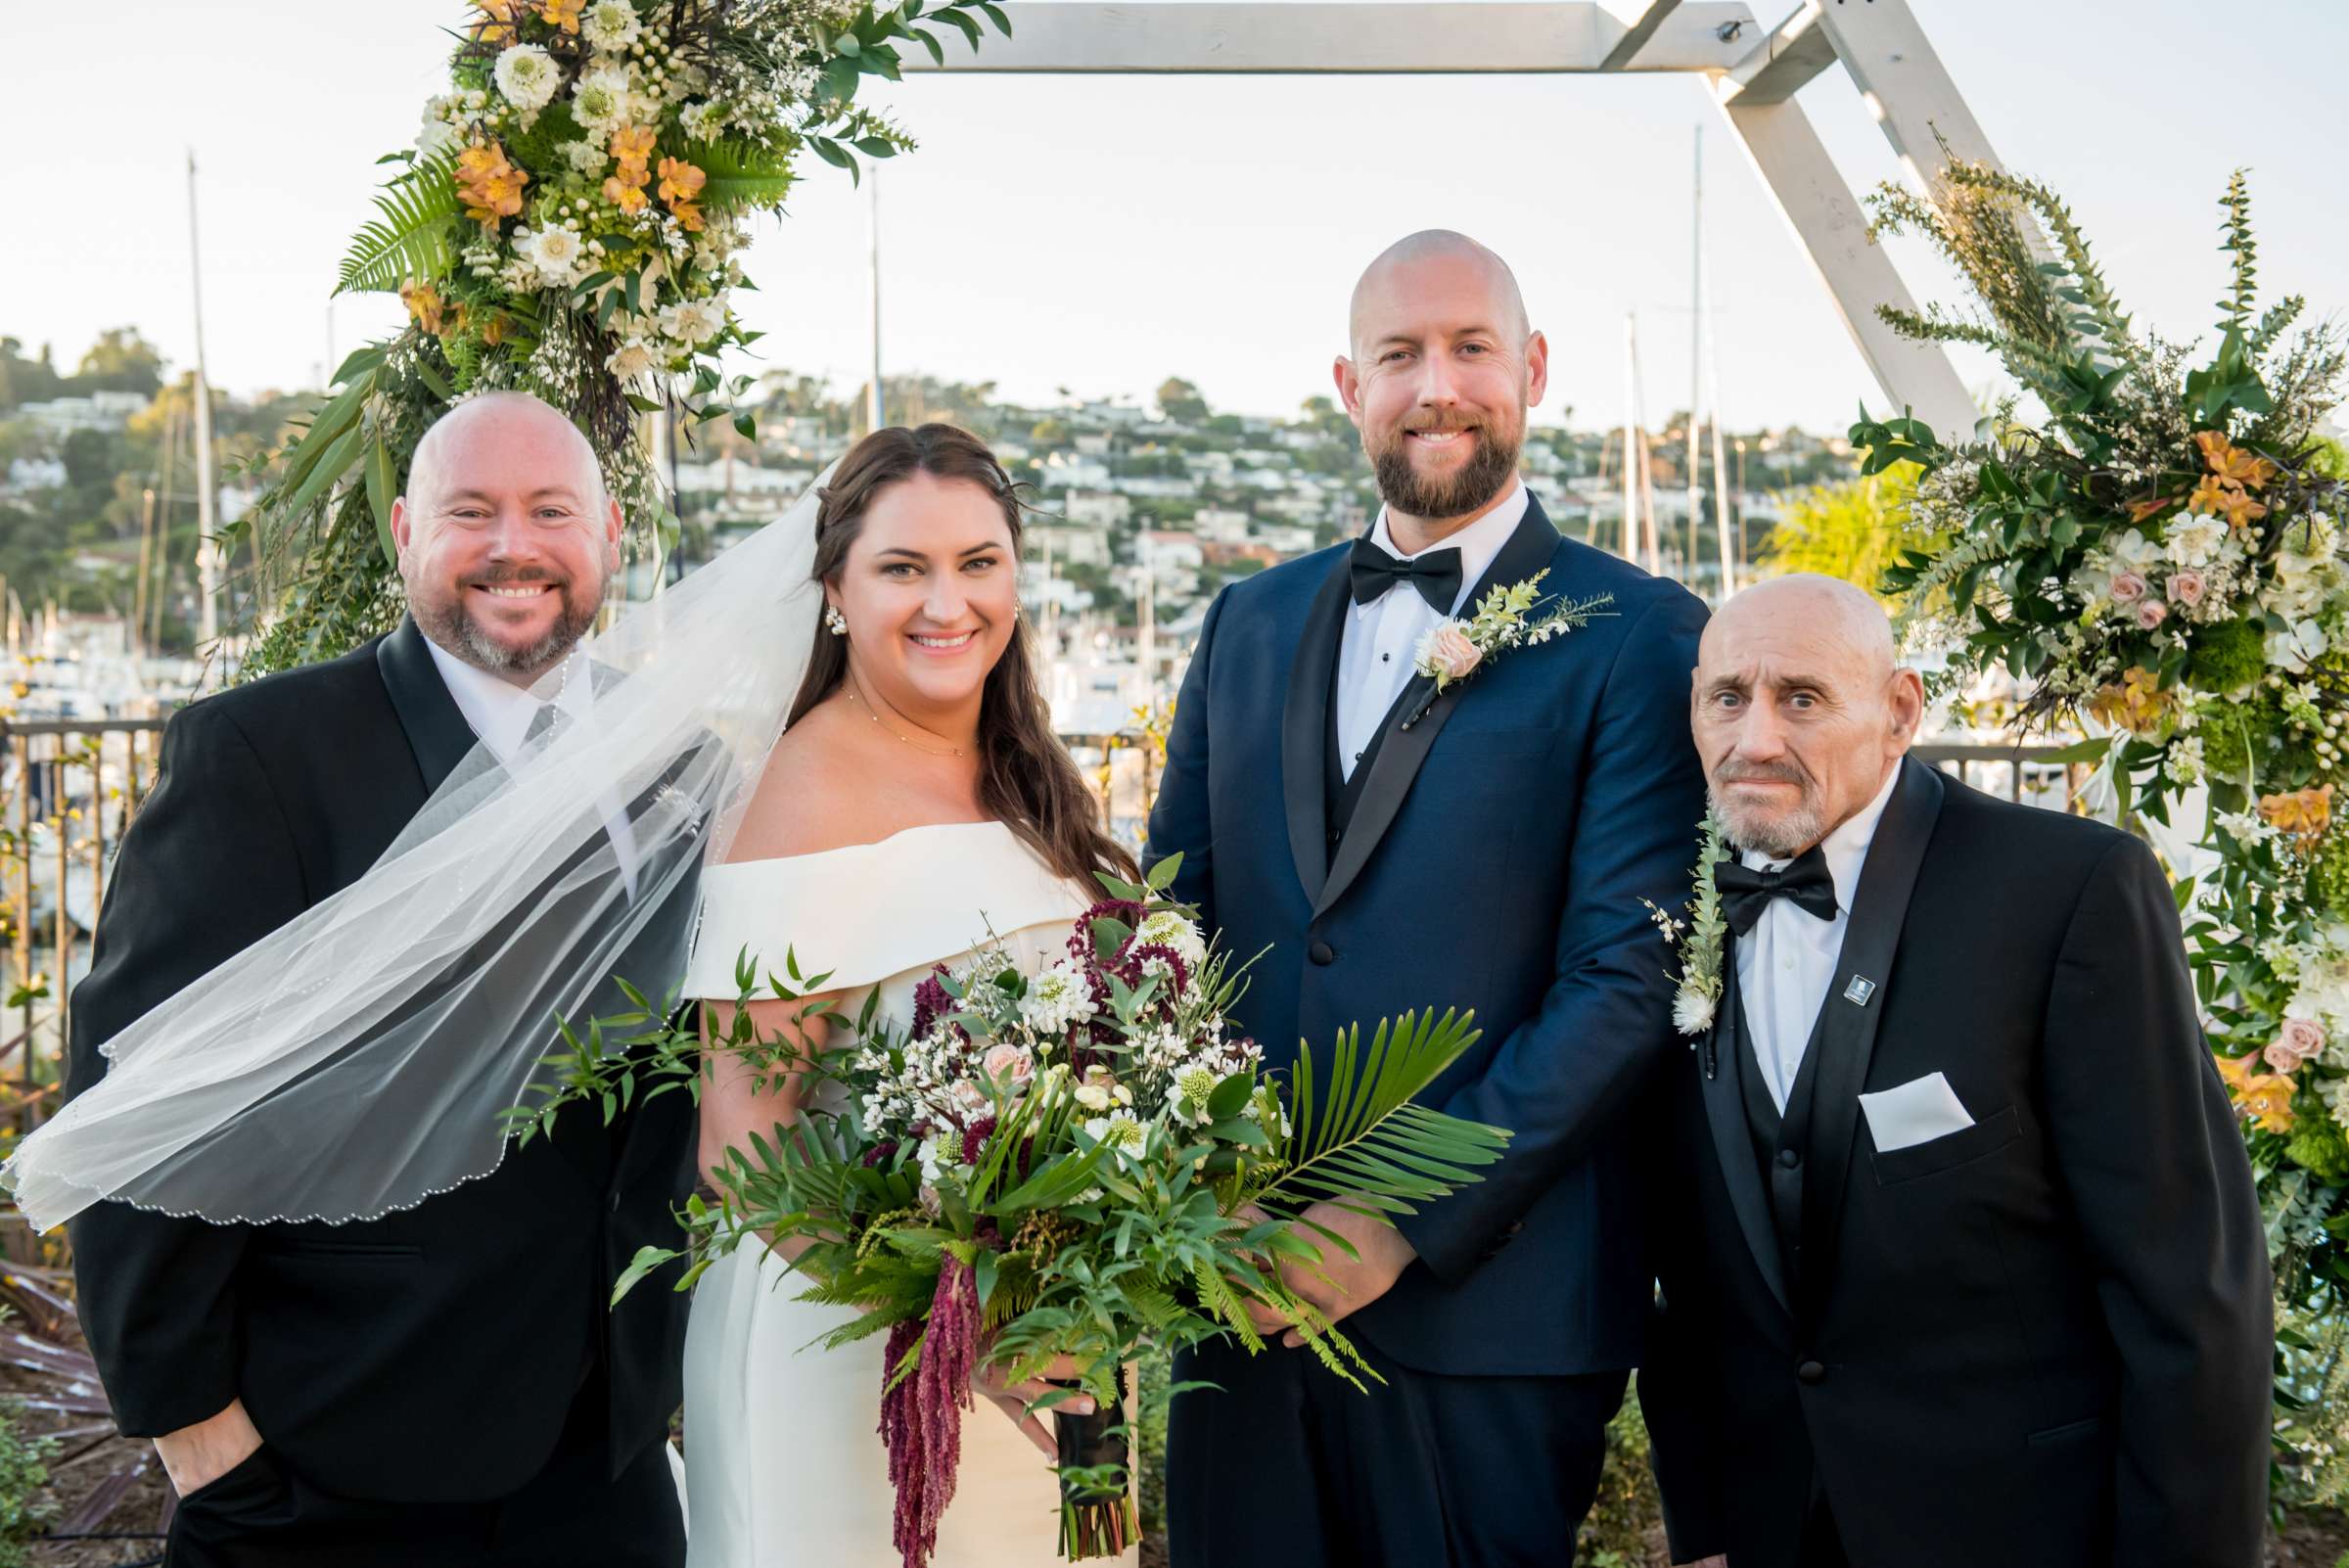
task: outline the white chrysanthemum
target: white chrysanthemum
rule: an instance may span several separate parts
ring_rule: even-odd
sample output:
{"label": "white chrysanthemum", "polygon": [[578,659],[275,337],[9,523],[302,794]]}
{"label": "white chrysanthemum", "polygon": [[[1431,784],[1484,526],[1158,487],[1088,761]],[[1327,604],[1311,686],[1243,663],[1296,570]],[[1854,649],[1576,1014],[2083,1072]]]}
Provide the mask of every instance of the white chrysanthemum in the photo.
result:
{"label": "white chrysanthemum", "polygon": [[1673,1019],[1676,1029],[1683,1035],[1700,1035],[1711,1028],[1716,1010],[1715,998],[1694,988],[1685,988],[1676,993],[1673,1008]]}
{"label": "white chrysanthemum", "polygon": [[572,108],[574,117],[583,129],[596,136],[606,138],[630,118],[634,108],[634,98],[628,73],[623,67],[605,65],[591,69],[582,74],[574,90]]}
{"label": "white chrysanthemum", "polygon": [[1096,1010],[1085,977],[1073,960],[1064,958],[1031,978],[1021,1008],[1022,1018],[1041,1035],[1059,1036],[1075,1025],[1089,1019]]}
{"label": "white chrysanthemum", "polygon": [[634,7],[626,0],[596,0],[581,13],[579,21],[581,35],[596,49],[609,52],[623,51],[638,38],[641,28]]}
{"label": "white chrysanthemum", "polygon": [[1146,916],[1136,932],[1136,944],[1162,945],[1174,950],[1189,968],[1195,970],[1207,957],[1207,945],[1195,924],[1175,910],[1163,909]]}
{"label": "white chrysanthemum", "polygon": [[535,45],[522,44],[507,48],[499,57],[494,69],[494,79],[501,94],[510,102],[527,113],[533,114],[550,102],[561,83],[561,70],[547,51]]}

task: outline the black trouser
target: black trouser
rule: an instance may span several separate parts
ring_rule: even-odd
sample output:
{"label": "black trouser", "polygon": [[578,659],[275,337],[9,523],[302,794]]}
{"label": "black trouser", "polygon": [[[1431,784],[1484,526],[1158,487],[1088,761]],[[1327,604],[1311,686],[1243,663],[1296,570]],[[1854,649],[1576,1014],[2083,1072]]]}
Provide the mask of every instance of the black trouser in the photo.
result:
{"label": "black trouser", "polygon": [[267,1445],[235,1469],[181,1500],[166,1545],[165,1568],[680,1568],[686,1554],[683,1522],[665,1442],[650,1441],[617,1479],[608,1476],[605,1383],[597,1375],[582,1389],[552,1457],[538,1476],[505,1499],[466,1503],[419,1503],[345,1498],[319,1491],[292,1472]]}
{"label": "black trouser", "polygon": [[1169,1541],[1174,1568],[1547,1568],[1573,1561],[1575,1538],[1597,1489],[1605,1452],[1605,1424],[1620,1405],[1628,1375],[1459,1377],[1403,1368],[1357,1334],[1351,1339],[1384,1380],[1361,1393],[1321,1367],[1310,1351],[1270,1348],[1253,1359],[1236,1347],[1219,1343],[1177,1360],[1174,1377],[1220,1385],[1177,1397],[1169,1434]]}

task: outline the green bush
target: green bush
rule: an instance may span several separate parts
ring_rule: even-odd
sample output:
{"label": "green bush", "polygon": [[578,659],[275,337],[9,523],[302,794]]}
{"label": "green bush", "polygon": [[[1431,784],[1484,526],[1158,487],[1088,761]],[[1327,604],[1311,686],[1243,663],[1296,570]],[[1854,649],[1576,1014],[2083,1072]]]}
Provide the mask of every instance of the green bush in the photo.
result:
{"label": "green bush", "polygon": [[55,1454],[59,1445],[52,1439],[27,1435],[20,1426],[21,1407],[13,1401],[0,1401],[0,1568],[25,1568],[30,1560],[28,1547],[54,1514],[54,1504],[47,1499],[48,1475],[45,1461]]}
{"label": "green bush", "polygon": [[1661,1521],[1660,1503],[1649,1460],[1649,1443],[1635,1392],[1631,1391],[1608,1427],[1608,1447],[1597,1495],[1578,1540],[1573,1568],[1643,1568],[1648,1562],[1648,1535]]}

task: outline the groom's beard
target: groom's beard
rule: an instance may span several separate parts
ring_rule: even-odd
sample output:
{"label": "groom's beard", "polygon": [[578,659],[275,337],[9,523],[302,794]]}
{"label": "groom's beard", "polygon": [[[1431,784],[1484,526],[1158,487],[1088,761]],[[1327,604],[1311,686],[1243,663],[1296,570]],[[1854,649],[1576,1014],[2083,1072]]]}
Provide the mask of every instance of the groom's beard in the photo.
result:
{"label": "groom's beard", "polygon": [[472,666],[492,673],[514,672],[535,676],[565,658],[593,625],[610,579],[598,582],[592,596],[579,596],[573,581],[540,572],[494,570],[468,579],[467,585],[552,582],[561,608],[555,623],[536,641],[516,649],[503,642],[468,613],[462,590],[452,602],[427,609],[410,608],[430,640],[458,653]]}
{"label": "groom's beard", "polygon": [[1438,521],[1465,516],[1487,506],[1516,475],[1522,451],[1522,438],[1504,441],[1489,427],[1480,425],[1468,432],[1474,447],[1469,461],[1450,478],[1424,478],[1412,468],[1408,451],[1409,433],[1399,427],[1385,445],[1370,453],[1379,492],[1389,509],[1411,518]]}

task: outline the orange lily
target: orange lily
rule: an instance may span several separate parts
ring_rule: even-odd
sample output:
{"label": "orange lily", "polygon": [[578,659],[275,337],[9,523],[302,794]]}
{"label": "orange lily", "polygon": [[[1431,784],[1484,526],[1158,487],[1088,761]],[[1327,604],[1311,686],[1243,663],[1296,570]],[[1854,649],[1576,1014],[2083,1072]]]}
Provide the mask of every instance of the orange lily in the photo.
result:
{"label": "orange lily", "polygon": [[2119,685],[2105,687],[2093,704],[2093,711],[2106,722],[2119,725],[2134,734],[2145,735],[2157,732],[2167,720],[2175,699],[2160,689],[2158,673],[2140,667],[2130,667]]}
{"label": "orange lily", "polygon": [[2288,1131],[2296,1120],[2291,1104],[2294,1088],[2291,1079],[2255,1070],[2256,1056],[2219,1057],[2215,1065],[2239,1109],[2264,1130],[2280,1133]]}
{"label": "orange lily", "polygon": [[510,163],[502,147],[497,142],[475,142],[459,155],[455,180],[468,216],[491,229],[501,217],[516,215],[522,208],[522,190],[530,181],[530,173]]}
{"label": "orange lily", "polygon": [[579,32],[580,16],[585,0],[538,0],[537,8],[542,18],[549,23],[568,33],[576,34]]}
{"label": "orange lily", "polygon": [[2227,483],[2256,488],[2261,487],[2280,471],[2279,466],[2270,460],[2231,444],[2221,432],[2205,431],[2196,434],[2195,439],[2212,473]]}
{"label": "orange lily", "polygon": [[429,334],[437,336],[442,331],[443,302],[437,291],[431,284],[415,279],[402,280],[398,288],[398,296],[412,318]]}
{"label": "orange lily", "polygon": [[2261,817],[2280,830],[2293,836],[2305,847],[2323,836],[2328,826],[2333,786],[2329,784],[2294,792],[2261,797],[2257,806]]}

